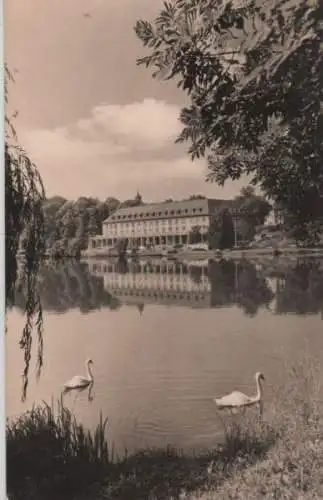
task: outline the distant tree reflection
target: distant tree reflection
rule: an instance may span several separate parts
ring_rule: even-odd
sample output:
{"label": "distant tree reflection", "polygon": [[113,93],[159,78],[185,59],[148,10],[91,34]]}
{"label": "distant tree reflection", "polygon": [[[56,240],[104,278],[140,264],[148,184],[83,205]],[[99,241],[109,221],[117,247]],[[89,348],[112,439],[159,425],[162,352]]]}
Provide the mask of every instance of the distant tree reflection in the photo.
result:
{"label": "distant tree reflection", "polygon": [[212,287],[211,290],[211,307],[216,307],[230,305],[236,305],[242,309],[247,315],[253,316],[257,314],[259,308],[269,304],[274,296],[267,283],[265,277],[260,275],[252,262],[245,260],[237,262],[232,261],[220,260],[222,261],[210,263],[208,271]]}
{"label": "distant tree reflection", "polygon": [[128,263],[126,258],[122,258],[122,257],[118,259],[116,266],[116,271],[120,274],[125,274],[129,272],[129,268]]}
{"label": "distant tree reflection", "polygon": [[264,276],[257,272],[255,265],[249,261],[243,260],[238,263],[236,286],[235,301],[238,306],[242,308],[245,313],[250,316],[256,315],[260,307],[268,306],[274,297],[274,293],[270,289]]}
{"label": "distant tree reflection", "polygon": [[191,266],[189,269],[189,273],[191,278],[196,284],[200,284],[202,280],[202,270],[200,267],[196,266]]}
{"label": "distant tree reflection", "polygon": [[211,307],[217,307],[229,305],[234,305],[235,287],[235,265],[233,261],[228,261],[223,259],[218,262],[210,262],[208,269],[208,274],[211,285]]}
{"label": "distant tree reflection", "polygon": [[277,314],[283,314],[292,313],[302,315],[323,313],[323,275],[322,262],[317,260],[307,261],[303,260],[298,262],[296,265],[287,267],[285,271],[281,271],[277,277],[276,305],[275,310]]}
{"label": "distant tree reflection", "polygon": [[[103,277],[91,275],[87,266],[75,261],[66,261],[56,263],[43,265],[40,273],[39,284],[38,283],[43,310],[48,311],[62,313],[66,312],[70,309],[78,309],[83,313],[87,313],[93,310],[103,307],[108,307],[111,309],[118,309],[121,305],[120,301],[114,297],[104,288]],[[14,305],[23,310],[25,306],[26,296],[23,284],[16,290]]]}

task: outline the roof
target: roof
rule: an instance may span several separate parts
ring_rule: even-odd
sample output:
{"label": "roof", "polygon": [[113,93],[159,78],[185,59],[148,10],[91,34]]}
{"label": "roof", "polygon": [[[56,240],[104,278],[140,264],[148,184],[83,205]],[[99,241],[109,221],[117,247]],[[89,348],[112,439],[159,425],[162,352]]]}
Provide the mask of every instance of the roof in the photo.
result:
{"label": "roof", "polygon": [[160,203],[145,204],[134,207],[127,207],[118,209],[105,220],[104,223],[113,222],[117,220],[150,219],[155,219],[173,217],[183,217],[202,215],[208,215],[224,204],[228,203],[229,200],[208,199],[196,199],[181,201],[176,201]]}

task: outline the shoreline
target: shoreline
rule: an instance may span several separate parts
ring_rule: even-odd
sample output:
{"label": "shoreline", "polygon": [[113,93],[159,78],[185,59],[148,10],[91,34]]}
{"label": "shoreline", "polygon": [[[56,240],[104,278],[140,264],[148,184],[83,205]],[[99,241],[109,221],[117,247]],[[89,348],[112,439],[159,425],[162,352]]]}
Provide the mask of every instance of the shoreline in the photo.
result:
{"label": "shoreline", "polygon": [[[223,250],[194,251],[181,251],[165,257],[161,252],[143,252],[138,254],[135,258],[139,260],[149,258],[147,257],[163,258],[169,260],[190,260],[223,259],[240,259],[252,257],[268,256],[275,257],[294,255],[308,257],[323,257],[323,248],[314,247],[312,248],[296,248],[290,247],[275,249],[266,247],[268,248],[241,249]],[[119,258],[116,253],[112,254],[105,251],[101,252],[97,252],[84,251],[81,255],[81,260],[101,258],[112,259]],[[134,256],[125,256],[125,259],[134,259]]]}

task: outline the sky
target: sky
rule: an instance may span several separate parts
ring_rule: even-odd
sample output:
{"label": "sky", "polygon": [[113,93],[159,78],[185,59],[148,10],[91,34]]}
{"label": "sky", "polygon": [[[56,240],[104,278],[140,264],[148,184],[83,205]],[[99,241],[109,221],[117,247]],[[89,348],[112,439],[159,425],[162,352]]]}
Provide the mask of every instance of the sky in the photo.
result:
{"label": "sky", "polygon": [[136,38],[133,28],[137,19],[153,20],[162,4],[160,0],[8,0],[5,3],[5,56],[10,69],[15,72],[15,83],[10,86],[9,109],[19,111],[15,123],[19,140],[39,169],[45,185],[47,196],[60,195],[70,199],[86,196],[97,197],[102,200],[112,196],[122,199],[133,198],[138,189],[145,201],[158,201],[167,198],[179,199],[194,194],[226,199],[236,195],[247,181],[227,182],[223,188],[205,181],[207,170],[205,160],[192,162],[187,152],[188,145],[173,144],[182,127],[178,119],[180,110],[187,100],[185,94],[177,88],[175,83],[153,80],[150,70],[136,65],[136,58],[145,54],[140,41]]}

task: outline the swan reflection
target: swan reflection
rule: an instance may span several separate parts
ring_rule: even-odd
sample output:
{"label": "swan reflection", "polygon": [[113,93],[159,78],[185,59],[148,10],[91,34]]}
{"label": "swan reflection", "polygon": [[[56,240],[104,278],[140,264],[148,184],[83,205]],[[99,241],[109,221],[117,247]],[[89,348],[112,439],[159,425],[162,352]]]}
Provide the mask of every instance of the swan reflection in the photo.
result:
{"label": "swan reflection", "polygon": [[87,389],[88,393],[88,398],[87,398],[89,402],[92,402],[94,398],[93,391],[94,381],[93,381],[88,384],[89,385],[78,387],[65,387],[62,392],[62,396],[72,393],[75,394],[73,404],[75,403],[76,399],[80,393],[85,393]]}

